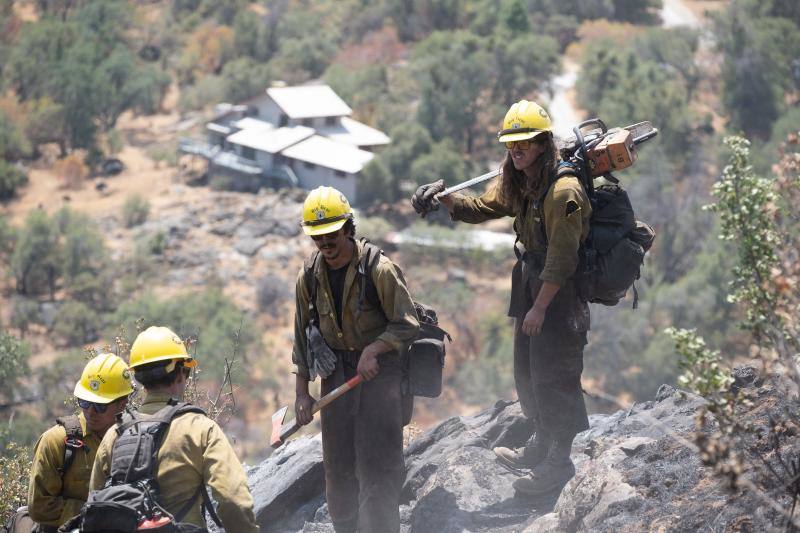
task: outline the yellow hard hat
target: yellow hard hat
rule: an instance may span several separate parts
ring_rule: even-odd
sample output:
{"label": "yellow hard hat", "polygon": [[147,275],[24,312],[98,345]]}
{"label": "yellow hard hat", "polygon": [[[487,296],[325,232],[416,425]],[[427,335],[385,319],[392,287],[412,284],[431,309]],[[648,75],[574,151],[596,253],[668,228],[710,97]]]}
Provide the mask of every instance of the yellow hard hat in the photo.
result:
{"label": "yellow hard hat", "polygon": [[89,361],[83,371],[80,379],[76,384],[74,390],[74,396],[85,401],[104,404],[110,403],[133,392],[133,387],[129,367],[122,359],[112,353],[101,353]]}
{"label": "yellow hard hat", "polygon": [[347,220],[353,218],[352,210],[347,199],[340,191],[331,187],[321,186],[311,191],[304,202],[303,213],[303,219],[301,225],[305,234],[311,236],[320,235],[335,232],[344,226]]}
{"label": "yellow hard hat", "polygon": [[173,331],[166,327],[151,326],[139,334],[131,346],[130,357],[130,368],[134,370],[139,366],[159,361],[184,360],[184,367],[193,367],[198,363],[189,355],[183,342]]}
{"label": "yellow hard hat", "polygon": [[505,116],[503,123],[503,129],[497,133],[499,142],[519,141],[533,138],[545,131],[552,131],[552,124],[549,113],[536,103],[525,100],[521,100],[511,106]]}

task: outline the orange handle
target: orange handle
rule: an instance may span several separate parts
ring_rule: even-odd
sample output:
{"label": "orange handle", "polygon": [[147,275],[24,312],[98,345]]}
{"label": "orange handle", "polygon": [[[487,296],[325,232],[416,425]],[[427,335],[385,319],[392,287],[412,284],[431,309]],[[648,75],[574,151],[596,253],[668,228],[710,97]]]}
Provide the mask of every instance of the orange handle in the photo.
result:
{"label": "orange handle", "polygon": [[362,383],[362,379],[360,375],[357,375],[352,378],[323,397],[312,406],[312,414],[317,412],[342,395]]}

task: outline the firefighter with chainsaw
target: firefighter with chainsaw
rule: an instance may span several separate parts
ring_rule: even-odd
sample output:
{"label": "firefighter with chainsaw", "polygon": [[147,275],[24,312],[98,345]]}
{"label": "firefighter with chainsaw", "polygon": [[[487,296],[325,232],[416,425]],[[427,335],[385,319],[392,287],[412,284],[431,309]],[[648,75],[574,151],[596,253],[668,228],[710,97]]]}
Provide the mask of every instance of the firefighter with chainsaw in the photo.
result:
{"label": "firefighter with chainsaw", "polygon": [[[310,423],[315,399],[309,394],[309,381],[322,377],[321,394],[325,395],[357,375],[365,381],[320,411],[327,501],[335,532],[390,533],[399,531],[399,500],[405,472],[402,444],[402,368],[400,355],[418,333],[419,325],[411,296],[395,265],[382,254],[370,273],[365,270],[362,260],[370,244],[355,238],[355,223],[351,207],[343,194],[331,187],[319,187],[309,193],[304,204],[301,226],[317,249],[306,261],[298,276],[296,290],[295,338],[292,357],[296,376],[296,420],[303,425]],[[372,298],[364,293],[375,292]]]}
{"label": "firefighter with chainsaw", "polygon": [[507,216],[513,217],[517,241],[515,248],[518,259],[512,274],[512,292],[509,315],[515,318],[514,355],[514,373],[517,392],[524,413],[536,431],[521,450],[495,448],[497,460],[516,468],[531,469],[531,474],[515,481],[513,486],[519,494],[538,495],[560,490],[576,472],[569,455],[575,435],[589,427],[581,386],[584,348],[589,327],[588,304],[579,297],[575,276],[579,261],[579,248],[588,235],[591,205],[579,178],[560,162],[548,113],[536,103],[523,100],[512,105],[505,116],[498,139],[507,149],[500,177],[483,195],[476,197],[453,194],[436,198],[445,188],[442,180],[420,187],[412,197],[413,207],[422,215],[444,204],[453,220],[476,223]]}
{"label": "firefighter with chainsaw", "polygon": [[[138,335],[131,347],[130,366],[137,381],[143,385],[145,392],[144,401],[138,411],[124,414],[120,423],[106,433],[97,453],[90,484],[92,492],[84,513],[84,525],[89,517],[92,501],[101,498],[101,489],[108,491],[129,471],[143,470],[141,451],[135,437],[131,441],[126,430],[134,427],[135,417],[143,421],[160,419],[166,422],[166,429],[152,440],[158,440],[153,471],[159,496],[156,505],[170,514],[175,523],[190,524],[205,531],[204,509],[229,532],[255,532],[259,530],[254,517],[253,502],[243,467],[221,428],[197,407],[178,401],[183,397],[191,369],[198,363],[188,353],[182,340],[167,327],[149,327]],[[205,487],[210,488],[217,506],[215,511]],[[99,520],[111,520],[100,508]],[[158,529],[172,531],[178,529]]]}
{"label": "firefighter with chainsaw", "polygon": [[116,415],[126,408],[129,394],[134,390],[128,365],[117,356],[109,353],[100,353],[87,363],[74,389],[74,396],[80,409],[80,413],[57,419],[57,424],[46,431],[35,445],[30,477],[28,497],[28,515],[38,525],[36,531],[43,532],[54,531],[71,517],[78,514],[88,495],[90,477],[96,453],[104,434],[114,423]]}

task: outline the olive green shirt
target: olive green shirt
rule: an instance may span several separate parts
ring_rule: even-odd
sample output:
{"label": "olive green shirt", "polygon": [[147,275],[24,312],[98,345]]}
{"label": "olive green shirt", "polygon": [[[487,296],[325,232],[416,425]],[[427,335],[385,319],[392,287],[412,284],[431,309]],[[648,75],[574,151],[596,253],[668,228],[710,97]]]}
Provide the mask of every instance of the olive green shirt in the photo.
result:
{"label": "olive green shirt", "polygon": [[[320,330],[328,346],[333,350],[360,351],[376,340],[384,341],[393,348],[393,353],[398,353],[417,337],[419,327],[416,312],[408,290],[391,261],[382,254],[372,273],[381,308],[375,306],[364,297],[360,314],[358,310],[359,284],[356,279],[357,268],[364,252],[363,243],[356,241],[356,250],[345,275],[343,294],[341,327],[337,324],[336,311],[328,280],[327,269],[324,259],[317,262],[314,274],[317,282],[316,307],[319,313]],[[297,277],[296,292],[295,337],[292,357],[296,374],[308,378],[306,328],[310,320],[308,305],[310,295],[304,279],[304,271],[302,267]]]}
{"label": "olive green shirt", "polygon": [[[222,430],[213,420],[200,413],[185,413],[175,418],[168,428],[157,456],[156,479],[160,488],[160,503],[171,513],[176,514],[191,499],[196,495],[199,487],[204,484],[210,489],[213,499],[218,503],[217,512],[226,530],[232,532],[258,532],[253,510],[253,501],[243,467]],[[103,488],[110,474],[113,446],[117,437],[116,426],[107,432],[98,450],[90,482],[90,489],[95,490]],[[167,405],[170,395],[148,393],[139,411],[145,414],[154,414]],[[201,511],[202,497],[197,497],[195,502],[182,521],[205,527],[205,523]]]}
{"label": "olive green shirt", "polygon": [[[587,196],[577,177],[565,176],[556,181],[548,191],[541,203],[528,200],[526,208],[515,211],[510,202],[505,202],[499,192],[499,181],[479,197],[453,195],[454,204],[451,216],[455,220],[471,223],[477,223],[506,216],[515,216],[514,228],[522,245],[529,251],[546,253],[546,258],[539,279],[561,286],[574,274],[578,264],[578,252],[580,245],[588,235],[591,206]],[[541,230],[543,217],[545,234]]]}
{"label": "olive green shirt", "polygon": [[66,430],[62,425],[54,425],[40,437],[35,446],[29,481],[28,500],[29,514],[34,522],[50,526],[60,526],[70,518],[78,514],[88,495],[90,477],[94,460],[103,435],[87,432],[85,416],[80,412],[79,418],[83,434],[84,448],[75,451],[72,464],[62,477],[59,471],[64,465]]}

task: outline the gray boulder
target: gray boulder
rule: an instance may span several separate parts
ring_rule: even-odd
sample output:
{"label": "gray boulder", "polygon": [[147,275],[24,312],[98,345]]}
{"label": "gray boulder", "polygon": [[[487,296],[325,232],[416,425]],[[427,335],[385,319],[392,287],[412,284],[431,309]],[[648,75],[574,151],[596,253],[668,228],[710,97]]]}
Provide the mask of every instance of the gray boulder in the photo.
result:
{"label": "gray boulder", "polygon": [[[745,491],[731,493],[726,481],[700,462],[694,443],[697,415],[707,402],[701,397],[663,385],[655,399],[609,415],[591,415],[591,428],[575,437],[572,453],[577,473],[560,493],[529,500],[516,495],[511,483],[525,473],[508,469],[496,462],[492,448],[497,446],[520,447],[532,430],[516,403],[501,401],[477,415],[449,418],[410,443],[405,452],[407,475],[400,501],[402,533],[525,532],[709,531],[754,531],[780,527],[782,517],[759,498]],[[333,533],[324,499],[324,486],[318,440],[306,438],[295,441],[250,472],[261,531]],[[760,436],[767,432],[771,414],[798,408],[787,391],[786,378],[750,379],[750,372],[741,371],[741,385],[758,396],[758,403],[741,409],[743,419],[757,430],[746,438],[753,449],[765,449]],[[787,510],[793,500],[785,489],[787,479],[772,481],[754,467],[748,476],[765,487],[774,486],[775,501]],[[797,457],[800,446],[788,437],[781,453],[788,457]],[[702,428],[707,435],[717,429],[709,422]],[[781,472],[782,467],[772,460],[772,470]]]}

